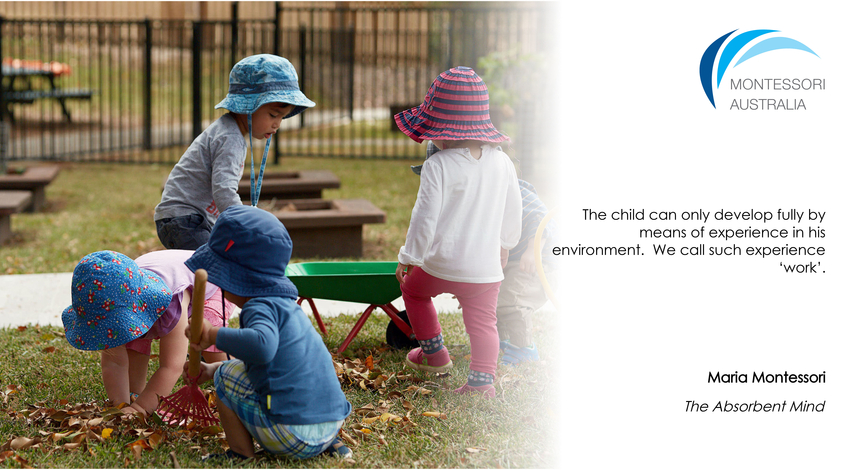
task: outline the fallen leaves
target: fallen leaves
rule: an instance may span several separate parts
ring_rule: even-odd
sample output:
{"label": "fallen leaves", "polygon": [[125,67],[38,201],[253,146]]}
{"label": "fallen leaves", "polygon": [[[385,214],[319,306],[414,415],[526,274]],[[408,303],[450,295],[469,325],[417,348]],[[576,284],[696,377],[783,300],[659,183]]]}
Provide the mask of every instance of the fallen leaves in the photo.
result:
{"label": "fallen leaves", "polygon": [[23,391],[23,387],[19,385],[8,385],[4,391],[0,392],[3,396],[3,400],[4,404],[7,404],[10,396],[19,393]]}
{"label": "fallen leaves", "polygon": [[[6,411],[10,418],[22,420],[29,426],[39,428],[37,437],[12,436],[0,446],[0,462],[18,455],[7,453],[36,448],[42,448],[45,452],[62,451],[87,451],[94,455],[93,447],[120,436],[136,438],[124,446],[128,454],[124,463],[140,460],[144,451],[148,451],[177,440],[224,440],[223,430],[220,426],[172,428],[163,426],[156,428],[148,426],[148,420],[139,415],[124,414],[118,407],[102,407],[94,403],[88,403],[69,405],[66,399],[59,402],[65,408],[57,409],[44,404],[30,405],[25,409],[18,411]],[[20,391],[18,387],[8,386],[6,392]],[[18,461],[21,466],[29,463]]]}
{"label": "fallen leaves", "polygon": [[[370,354],[364,359],[357,358],[351,359],[343,359],[335,356],[334,364],[336,373],[342,387],[356,387],[364,391],[374,391],[381,395],[387,395],[389,399],[400,396],[399,391],[390,391],[390,387],[399,386],[403,381],[417,384],[439,386],[435,383],[426,381],[412,374],[394,373],[384,373],[378,365],[382,360]],[[421,394],[427,394],[432,392],[422,387],[415,387],[415,391],[421,389]]]}
{"label": "fallen leaves", "polygon": [[23,468],[29,469],[32,468],[27,460],[20,456],[14,451],[9,450],[7,451],[0,452],[0,464],[4,463],[6,460],[11,458],[15,461]]}
{"label": "fallen leaves", "polygon": [[32,439],[25,437],[16,437],[10,441],[9,446],[11,450],[25,450],[34,447],[38,447],[42,440],[38,438]]}

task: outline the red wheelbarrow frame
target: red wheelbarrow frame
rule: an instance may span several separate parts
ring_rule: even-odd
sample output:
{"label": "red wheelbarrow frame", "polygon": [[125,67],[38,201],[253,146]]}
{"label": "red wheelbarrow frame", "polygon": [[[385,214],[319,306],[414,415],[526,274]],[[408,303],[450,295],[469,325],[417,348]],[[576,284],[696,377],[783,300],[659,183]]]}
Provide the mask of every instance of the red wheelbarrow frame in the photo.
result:
{"label": "red wheelbarrow frame", "polygon": [[[405,335],[412,339],[415,337],[411,328],[406,322],[399,317],[399,311],[390,303],[384,304],[372,304],[368,306],[357,321],[354,326],[337,351],[337,354],[342,354],[354,338],[359,332],[374,310],[380,307],[391,319]],[[305,299],[311,307],[313,315],[316,320],[320,330],[325,335],[327,335],[327,331],[314,302],[312,298],[300,297],[297,302],[299,307]]]}

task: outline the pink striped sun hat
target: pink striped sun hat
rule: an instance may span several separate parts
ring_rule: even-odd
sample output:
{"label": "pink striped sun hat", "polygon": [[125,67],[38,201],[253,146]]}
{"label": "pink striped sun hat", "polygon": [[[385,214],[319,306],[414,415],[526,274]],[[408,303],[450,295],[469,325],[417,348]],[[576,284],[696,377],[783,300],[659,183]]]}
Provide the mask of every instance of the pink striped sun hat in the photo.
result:
{"label": "pink striped sun hat", "polygon": [[489,111],[489,94],[485,82],[469,67],[458,66],[440,74],[430,87],[421,105],[401,112],[394,116],[395,121],[401,131],[418,143],[428,140],[471,140],[497,143],[511,140],[508,136],[499,132],[491,121]]}

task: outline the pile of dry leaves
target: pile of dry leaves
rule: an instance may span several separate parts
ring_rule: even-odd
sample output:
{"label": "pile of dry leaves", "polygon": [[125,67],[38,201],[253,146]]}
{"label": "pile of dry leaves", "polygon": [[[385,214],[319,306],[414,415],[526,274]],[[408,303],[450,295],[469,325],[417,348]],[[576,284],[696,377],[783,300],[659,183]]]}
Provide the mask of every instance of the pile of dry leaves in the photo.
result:
{"label": "pile of dry leaves", "polygon": [[[381,445],[387,445],[384,433],[393,432],[411,433],[418,426],[415,421],[418,417],[447,419],[446,414],[436,411],[437,403],[432,398],[429,402],[431,409],[417,411],[411,401],[417,396],[425,396],[432,393],[432,388],[442,388],[440,384],[416,377],[411,374],[384,373],[378,366],[382,359],[375,359],[371,354],[364,359],[356,358],[352,359],[334,358],[335,369],[343,389],[357,387],[365,391],[374,391],[378,397],[377,405],[370,403],[356,409],[340,433],[341,437],[354,447],[361,441],[374,439]],[[400,415],[389,413],[395,407],[406,411]]]}
{"label": "pile of dry leaves", "polygon": [[[64,400],[59,400],[58,409],[45,403],[30,405],[21,410],[5,410],[5,414],[10,418],[24,421],[28,427],[38,429],[36,437],[11,436],[0,447],[0,463],[12,458],[24,468],[31,468],[28,462],[16,452],[28,449],[40,449],[49,454],[60,451],[66,452],[81,451],[95,455],[93,445],[123,436],[129,436],[134,440],[124,446],[125,465],[130,465],[130,459],[136,460],[140,458],[143,451],[156,448],[166,443],[181,440],[189,442],[191,447],[200,450],[202,444],[209,444],[216,440],[225,445],[223,429],[219,426],[195,427],[191,422],[183,428],[168,428],[156,414],[146,418],[139,414],[132,415],[121,412],[120,407],[111,407],[95,403],[71,404]],[[22,387],[10,384],[2,394],[6,404],[10,395],[23,392]]]}
{"label": "pile of dry leaves", "polygon": [[[0,447],[0,464],[11,458],[23,468],[31,468],[30,463],[17,452],[29,449],[40,449],[47,454],[58,452],[87,452],[95,456],[93,445],[128,436],[133,439],[121,451],[127,466],[139,459],[144,451],[180,441],[186,442],[190,449],[199,449],[216,443],[227,448],[225,437],[221,426],[195,427],[192,422],[182,427],[169,427],[155,414],[145,418],[141,414],[131,415],[122,413],[119,407],[96,403],[71,404],[64,399],[53,405],[45,403],[29,404],[23,409],[11,409],[15,405],[9,405],[10,397],[24,392],[23,387],[9,384],[0,394],[7,409],[2,411],[11,419],[24,421],[28,428],[37,430],[35,436],[10,436]],[[387,445],[386,433],[410,433],[416,431],[418,419],[447,419],[447,415],[437,410],[437,402],[432,397],[424,407],[416,398],[432,394],[432,390],[442,388],[440,384],[402,373],[386,373],[378,366],[381,361],[370,354],[364,359],[334,357],[334,366],[343,390],[358,389],[375,394],[376,401],[355,409],[340,432],[340,436],[350,445],[357,446],[365,442]],[[204,391],[210,405],[215,413],[214,391]],[[172,458],[176,467],[176,457],[172,451]],[[422,408],[417,410],[414,401]]]}

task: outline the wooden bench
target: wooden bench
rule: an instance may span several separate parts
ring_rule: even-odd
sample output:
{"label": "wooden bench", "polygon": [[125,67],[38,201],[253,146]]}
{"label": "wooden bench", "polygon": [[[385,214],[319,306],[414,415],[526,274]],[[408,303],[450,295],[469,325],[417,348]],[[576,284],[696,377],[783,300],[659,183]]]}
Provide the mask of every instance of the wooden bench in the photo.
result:
{"label": "wooden bench", "polygon": [[[322,189],[336,189],[340,187],[340,180],[333,172],[326,170],[303,170],[299,171],[292,171],[264,172],[260,192],[260,200],[279,199],[303,199],[322,198]],[[238,185],[238,194],[244,199],[250,200],[250,173],[246,173]],[[255,179],[259,172],[255,170]]]}
{"label": "wooden bench", "polygon": [[17,213],[21,212],[31,203],[32,193],[28,191],[9,190],[11,191],[0,191],[0,245],[11,238],[12,233],[11,228],[11,215]]}
{"label": "wooden bench", "polygon": [[32,192],[31,202],[26,209],[30,212],[36,212],[41,210],[45,204],[46,200],[45,187],[55,179],[60,170],[59,166],[52,165],[48,166],[41,166],[29,167],[21,174],[10,174],[0,175],[0,190],[26,190]]}
{"label": "wooden bench", "polygon": [[385,223],[387,215],[366,199],[342,199],[334,200],[312,199],[274,201],[273,207],[260,203],[258,207],[269,210],[283,223],[289,233],[293,243],[293,256],[303,258],[321,257],[326,258],[351,257],[356,258],[362,257],[362,226],[368,223]]}

